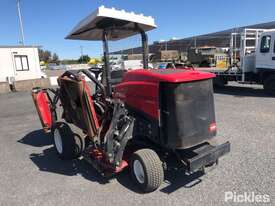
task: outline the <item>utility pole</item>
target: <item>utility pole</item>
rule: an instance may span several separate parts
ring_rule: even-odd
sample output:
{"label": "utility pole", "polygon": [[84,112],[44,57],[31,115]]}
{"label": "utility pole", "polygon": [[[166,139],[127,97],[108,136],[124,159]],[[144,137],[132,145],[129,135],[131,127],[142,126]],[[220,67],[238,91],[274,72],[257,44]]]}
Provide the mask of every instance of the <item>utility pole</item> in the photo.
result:
{"label": "utility pole", "polygon": [[20,32],[20,39],[19,43],[23,45],[24,45],[25,40],[24,35],[23,25],[21,13],[20,4],[20,0],[16,0],[17,8],[18,16],[19,20]]}

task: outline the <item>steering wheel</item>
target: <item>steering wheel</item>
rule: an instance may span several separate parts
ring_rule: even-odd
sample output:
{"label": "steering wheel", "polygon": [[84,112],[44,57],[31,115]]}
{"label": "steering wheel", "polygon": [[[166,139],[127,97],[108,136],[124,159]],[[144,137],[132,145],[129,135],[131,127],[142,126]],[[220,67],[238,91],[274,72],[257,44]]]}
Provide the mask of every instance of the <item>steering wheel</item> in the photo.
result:
{"label": "steering wheel", "polygon": [[101,94],[103,99],[107,98],[106,97],[106,93],[105,88],[102,83],[97,80],[91,73],[90,71],[86,70],[79,70],[78,73],[82,72],[83,73],[93,82],[96,84],[96,90],[93,96],[97,97],[97,95],[98,97],[100,93]]}

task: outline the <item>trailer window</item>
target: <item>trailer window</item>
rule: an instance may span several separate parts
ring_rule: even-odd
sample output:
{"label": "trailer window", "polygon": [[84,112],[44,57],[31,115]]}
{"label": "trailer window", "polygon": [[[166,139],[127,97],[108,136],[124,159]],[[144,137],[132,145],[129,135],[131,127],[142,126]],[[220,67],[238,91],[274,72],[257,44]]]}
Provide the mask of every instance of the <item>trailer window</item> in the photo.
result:
{"label": "trailer window", "polygon": [[261,40],[261,44],[260,51],[262,53],[268,53],[270,49],[271,40],[271,36],[263,36]]}
{"label": "trailer window", "polygon": [[273,51],[274,54],[275,52],[275,41],[274,39]]}
{"label": "trailer window", "polygon": [[14,56],[16,68],[16,71],[28,71],[29,69],[28,57],[25,55],[18,55]]}

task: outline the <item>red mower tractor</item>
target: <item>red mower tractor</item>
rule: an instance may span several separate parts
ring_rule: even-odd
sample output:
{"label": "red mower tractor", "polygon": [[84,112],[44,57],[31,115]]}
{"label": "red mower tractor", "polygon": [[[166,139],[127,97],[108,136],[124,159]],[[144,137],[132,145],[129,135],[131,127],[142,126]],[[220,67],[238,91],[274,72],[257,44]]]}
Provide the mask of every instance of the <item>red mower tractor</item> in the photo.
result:
{"label": "red mower tractor", "polygon": [[[58,78],[58,89],[42,88],[33,88],[32,94],[44,131],[52,133],[56,152],[63,159],[73,159],[81,156],[90,163],[104,176],[114,175],[129,166],[134,182],[145,192],[150,192],[156,190],[164,180],[164,172],[172,167],[183,168],[186,174],[190,174],[203,169],[218,162],[219,158],[230,151],[230,142],[214,146],[212,142],[216,134],[216,128],[212,82],[213,74],[186,69],[148,69],[148,48],[146,32],[156,27],[153,18],[108,8],[100,7],[91,15],[79,23],[67,37],[67,39],[103,40],[104,56],[105,65],[102,71],[102,80],[99,81],[91,70],[78,70],[67,71]],[[141,33],[144,69],[121,72],[122,76],[121,81],[113,81],[109,63],[108,41],[117,40]],[[57,109],[59,105],[62,112],[62,117],[58,118]],[[94,85],[92,93],[89,85],[91,81]],[[86,81],[87,77],[90,81]]]}

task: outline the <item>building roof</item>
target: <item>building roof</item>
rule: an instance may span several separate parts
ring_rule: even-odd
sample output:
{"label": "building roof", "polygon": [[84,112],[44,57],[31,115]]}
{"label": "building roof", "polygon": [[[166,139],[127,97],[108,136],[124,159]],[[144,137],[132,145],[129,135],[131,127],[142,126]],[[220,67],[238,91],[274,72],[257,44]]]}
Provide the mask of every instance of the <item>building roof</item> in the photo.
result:
{"label": "building roof", "polygon": [[[168,51],[169,50],[187,51],[188,49],[189,48],[196,45],[196,47],[202,47],[206,46],[215,47],[229,47],[230,45],[231,33],[236,32],[240,32],[244,29],[247,28],[256,29],[274,29],[275,27],[275,21],[270,21],[272,22],[267,22],[263,23],[244,26],[238,27],[233,28],[216,32],[200,35],[174,40],[167,41],[155,42],[151,45],[149,47],[151,53],[156,53],[157,51],[164,50],[166,47]],[[121,53],[125,54],[132,53],[141,53],[142,51],[141,47],[137,47],[114,52],[115,53]]]}
{"label": "building roof", "polygon": [[0,48],[39,48],[42,46],[34,45],[0,45]]}

